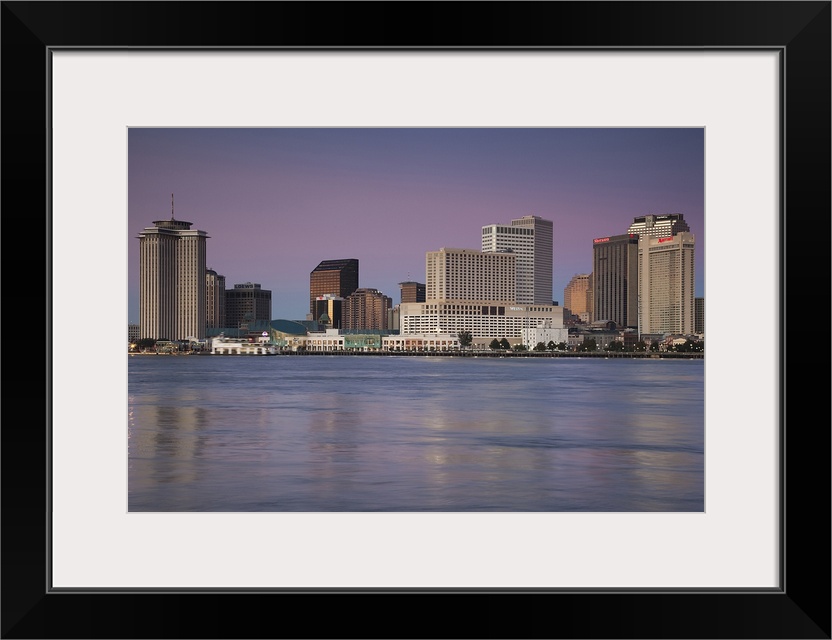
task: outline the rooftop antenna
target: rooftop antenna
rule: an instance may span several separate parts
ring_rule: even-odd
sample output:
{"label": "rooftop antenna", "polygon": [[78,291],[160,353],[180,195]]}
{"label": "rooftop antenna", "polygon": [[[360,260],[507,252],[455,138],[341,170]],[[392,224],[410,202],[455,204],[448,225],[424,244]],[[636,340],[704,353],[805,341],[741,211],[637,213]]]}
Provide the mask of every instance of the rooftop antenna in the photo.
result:
{"label": "rooftop antenna", "polygon": [[171,218],[172,222],[175,218],[174,217],[174,195],[172,192],[171,197]]}

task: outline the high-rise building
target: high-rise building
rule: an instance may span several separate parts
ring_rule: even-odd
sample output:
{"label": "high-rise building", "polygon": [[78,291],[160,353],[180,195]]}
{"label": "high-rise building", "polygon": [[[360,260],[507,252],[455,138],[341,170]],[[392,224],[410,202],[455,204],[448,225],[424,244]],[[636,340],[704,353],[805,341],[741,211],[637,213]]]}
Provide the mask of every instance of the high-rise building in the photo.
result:
{"label": "high-rise building", "polygon": [[315,306],[315,300],[320,296],[329,294],[345,298],[358,289],[359,277],[359,263],[357,259],[323,260],[310,274],[310,301],[309,308],[314,320]]}
{"label": "high-rise building", "polygon": [[271,322],[271,290],[261,289],[261,284],[248,282],[240,284],[235,284],[233,289],[227,289],[225,306],[226,324],[229,328],[240,328],[247,327],[252,323],[258,321]]}
{"label": "high-rise building", "polygon": [[344,298],[330,294],[325,294],[316,298],[313,319],[314,320],[330,328],[341,329],[343,324],[342,320],[343,316],[343,306]]}
{"label": "high-rise building", "polygon": [[615,236],[598,238],[593,239],[593,272],[592,276],[593,288],[592,295],[593,301],[592,322],[611,321],[622,327],[638,327],[638,236],[633,233]]}
{"label": "high-rise building", "polygon": [[401,295],[400,302],[404,303],[413,302],[424,302],[426,298],[426,284],[410,281],[409,281],[399,283]]}
{"label": "high-rise building", "polygon": [[426,298],[424,302],[403,302],[399,305],[401,334],[426,336],[445,335],[457,336],[460,331],[469,331],[475,340],[499,338],[530,340],[538,329],[556,331],[562,340],[566,340],[566,331],[563,327],[562,308],[552,304],[551,300],[546,304],[520,304],[516,300],[518,254],[510,250],[485,251],[443,248],[426,254]]}
{"label": "high-rise building", "polygon": [[696,297],[694,300],[695,309],[694,330],[695,334],[704,334],[705,330],[705,300],[701,297]]}
{"label": "high-rise building", "polygon": [[203,339],[206,334],[206,241],[209,236],[205,231],[191,229],[193,223],[174,219],[173,206],[170,220],[153,220],[153,226],[143,229],[138,236],[140,243],[140,322],[142,338],[177,340],[192,338]]}
{"label": "high-rise building", "polygon": [[670,237],[682,232],[690,232],[690,228],[684,220],[683,214],[673,213],[674,214],[648,215],[635,217],[627,232],[629,234],[635,234],[639,236],[660,237]]}
{"label": "high-rise building", "polygon": [[365,330],[369,329],[382,330],[388,329],[388,312],[391,307],[391,299],[376,289],[366,288],[359,288],[345,298],[343,304],[342,319],[343,329],[356,330]]}
{"label": "high-rise building", "polygon": [[226,301],[225,288],[225,276],[219,274],[215,271],[211,269],[206,269],[206,290],[207,324],[207,328],[221,328],[227,326],[225,308]]}
{"label": "high-rise building", "polygon": [[439,251],[426,252],[426,300],[458,300],[499,301],[512,303],[516,302],[516,271],[517,255],[512,252],[485,252],[469,249],[441,248]]}
{"label": "high-rise building", "polygon": [[571,279],[564,290],[564,307],[583,322],[591,322],[592,294],[592,290],[590,286],[591,274],[576,274]]}
{"label": "high-rise building", "polygon": [[482,227],[482,252],[511,251],[517,254],[516,277],[516,302],[524,304],[539,304],[552,305],[553,299],[553,222],[537,216],[528,215],[518,219],[511,220],[510,224],[493,224]]}
{"label": "high-rise building", "polygon": [[639,239],[638,256],[639,333],[644,334],[679,334],[688,335],[694,333],[694,255],[695,243],[693,233],[680,232],[673,236],[657,238],[646,236]]}

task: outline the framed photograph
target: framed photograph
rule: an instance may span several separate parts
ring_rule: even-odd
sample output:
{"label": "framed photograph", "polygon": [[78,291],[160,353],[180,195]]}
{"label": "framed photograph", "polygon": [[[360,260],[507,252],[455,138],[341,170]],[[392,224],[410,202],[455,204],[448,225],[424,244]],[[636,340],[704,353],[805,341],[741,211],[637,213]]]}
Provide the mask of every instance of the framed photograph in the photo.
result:
{"label": "framed photograph", "polygon": [[[444,605],[453,622],[437,635],[485,637],[830,638],[829,429],[806,418],[806,408],[828,405],[828,379],[818,374],[816,349],[796,345],[795,312],[806,316],[806,273],[828,293],[828,242],[809,243],[807,235],[830,237],[830,2],[282,3],[2,2],[4,190],[7,222],[24,223],[45,253],[9,246],[11,273],[46,270],[37,287],[7,279],[7,299],[34,298],[46,325],[45,371],[27,377],[32,354],[7,353],[8,418],[3,433],[3,638],[436,636],[437,621],[416,613],[420,597]],[[128,323],[128,247],[138,242],[128,211],[130,131],[275,129],[691,129],[704,132],[705,217],[708,350],[705,359],[705,508],[667,512],[450,513],[193,512],[128,509],[128,394],[124,328]],[[264,612],[323,595],[335,611],[322,622],[266,620]],[[398,627],[392,632],[384,616],[354,615],[357,596],[385,596]],[[15,410],[21,397],[45,408],[45,418],[23,419]],[[482,608],[500,603],[507,615],[482,619]],[[240,172],[256,170],[239,157]]]}

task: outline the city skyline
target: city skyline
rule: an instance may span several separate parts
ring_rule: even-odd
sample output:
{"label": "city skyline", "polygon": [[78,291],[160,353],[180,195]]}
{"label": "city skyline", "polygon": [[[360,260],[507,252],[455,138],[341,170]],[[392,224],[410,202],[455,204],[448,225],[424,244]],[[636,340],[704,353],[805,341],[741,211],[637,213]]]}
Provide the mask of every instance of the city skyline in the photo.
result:
{"label": "city skyline", "polygon": [[226,277],[226,287],[252,281],[272,291],[272,319],[304,319],[309,310],[309,273],[323,260],[358,258],[360,265],[360,287],[377,289],[398,304],[400,281],[424,282],[426,253],[444,248],[480,249],[482,227],[533,214],[553,222],[553,299],[563,306],[564,289],[574,275],[592,271],[592,239],[625,233],[635,217],[653,214],[682,213],[696,239],[696,297],[704,297],[704,129],[695,128],[555,128],[257,129],[141,128],[129,130],[128,187],[129,244],[128,249],[128,321],[138,322],[138,233],[153,222],[174,216],[207,233],[207,267]]}

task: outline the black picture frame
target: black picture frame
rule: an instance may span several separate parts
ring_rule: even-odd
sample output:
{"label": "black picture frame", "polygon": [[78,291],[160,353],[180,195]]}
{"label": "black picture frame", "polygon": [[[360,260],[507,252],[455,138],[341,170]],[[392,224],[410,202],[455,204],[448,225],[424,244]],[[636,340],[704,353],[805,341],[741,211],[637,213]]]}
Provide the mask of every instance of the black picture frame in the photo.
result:
{"label": "black picture frame", "polygon": [[[2,638],[500,637],[505,638],[830,638],[830,470],[829,383],[824,334],[812,341],[795,329],[817,332],[813,319],[828,323],[830,210],[830,2],[388,2],[2,2],[2,202],[7,244],[3,280],[7,308],[36,322],[6,324],[6,336],[47,335],[43,351],[33,352],[8,341],[3,366],[7,418],[2,430]],[[312,48],[565,48],[644,49],[687,48],[707,50],[763,49],[779,50],[784,87],[781,98],[782,263],[780,360],[781,366],[781,585],[773,590],[575,591],[513,590],[362,590],[255,591],[54,593],[49,587],[49,441],[51,388],[49,344],[59,338],[62,310],[51,308],[47,266],[50,254],[49,127],[50,50],[67,47],[95,49],[135,47],[180,48],[249,47]],[[752,317],[737,322],[746,342],[755,340]],[[811,343],[824,343],[823,356]]]}

